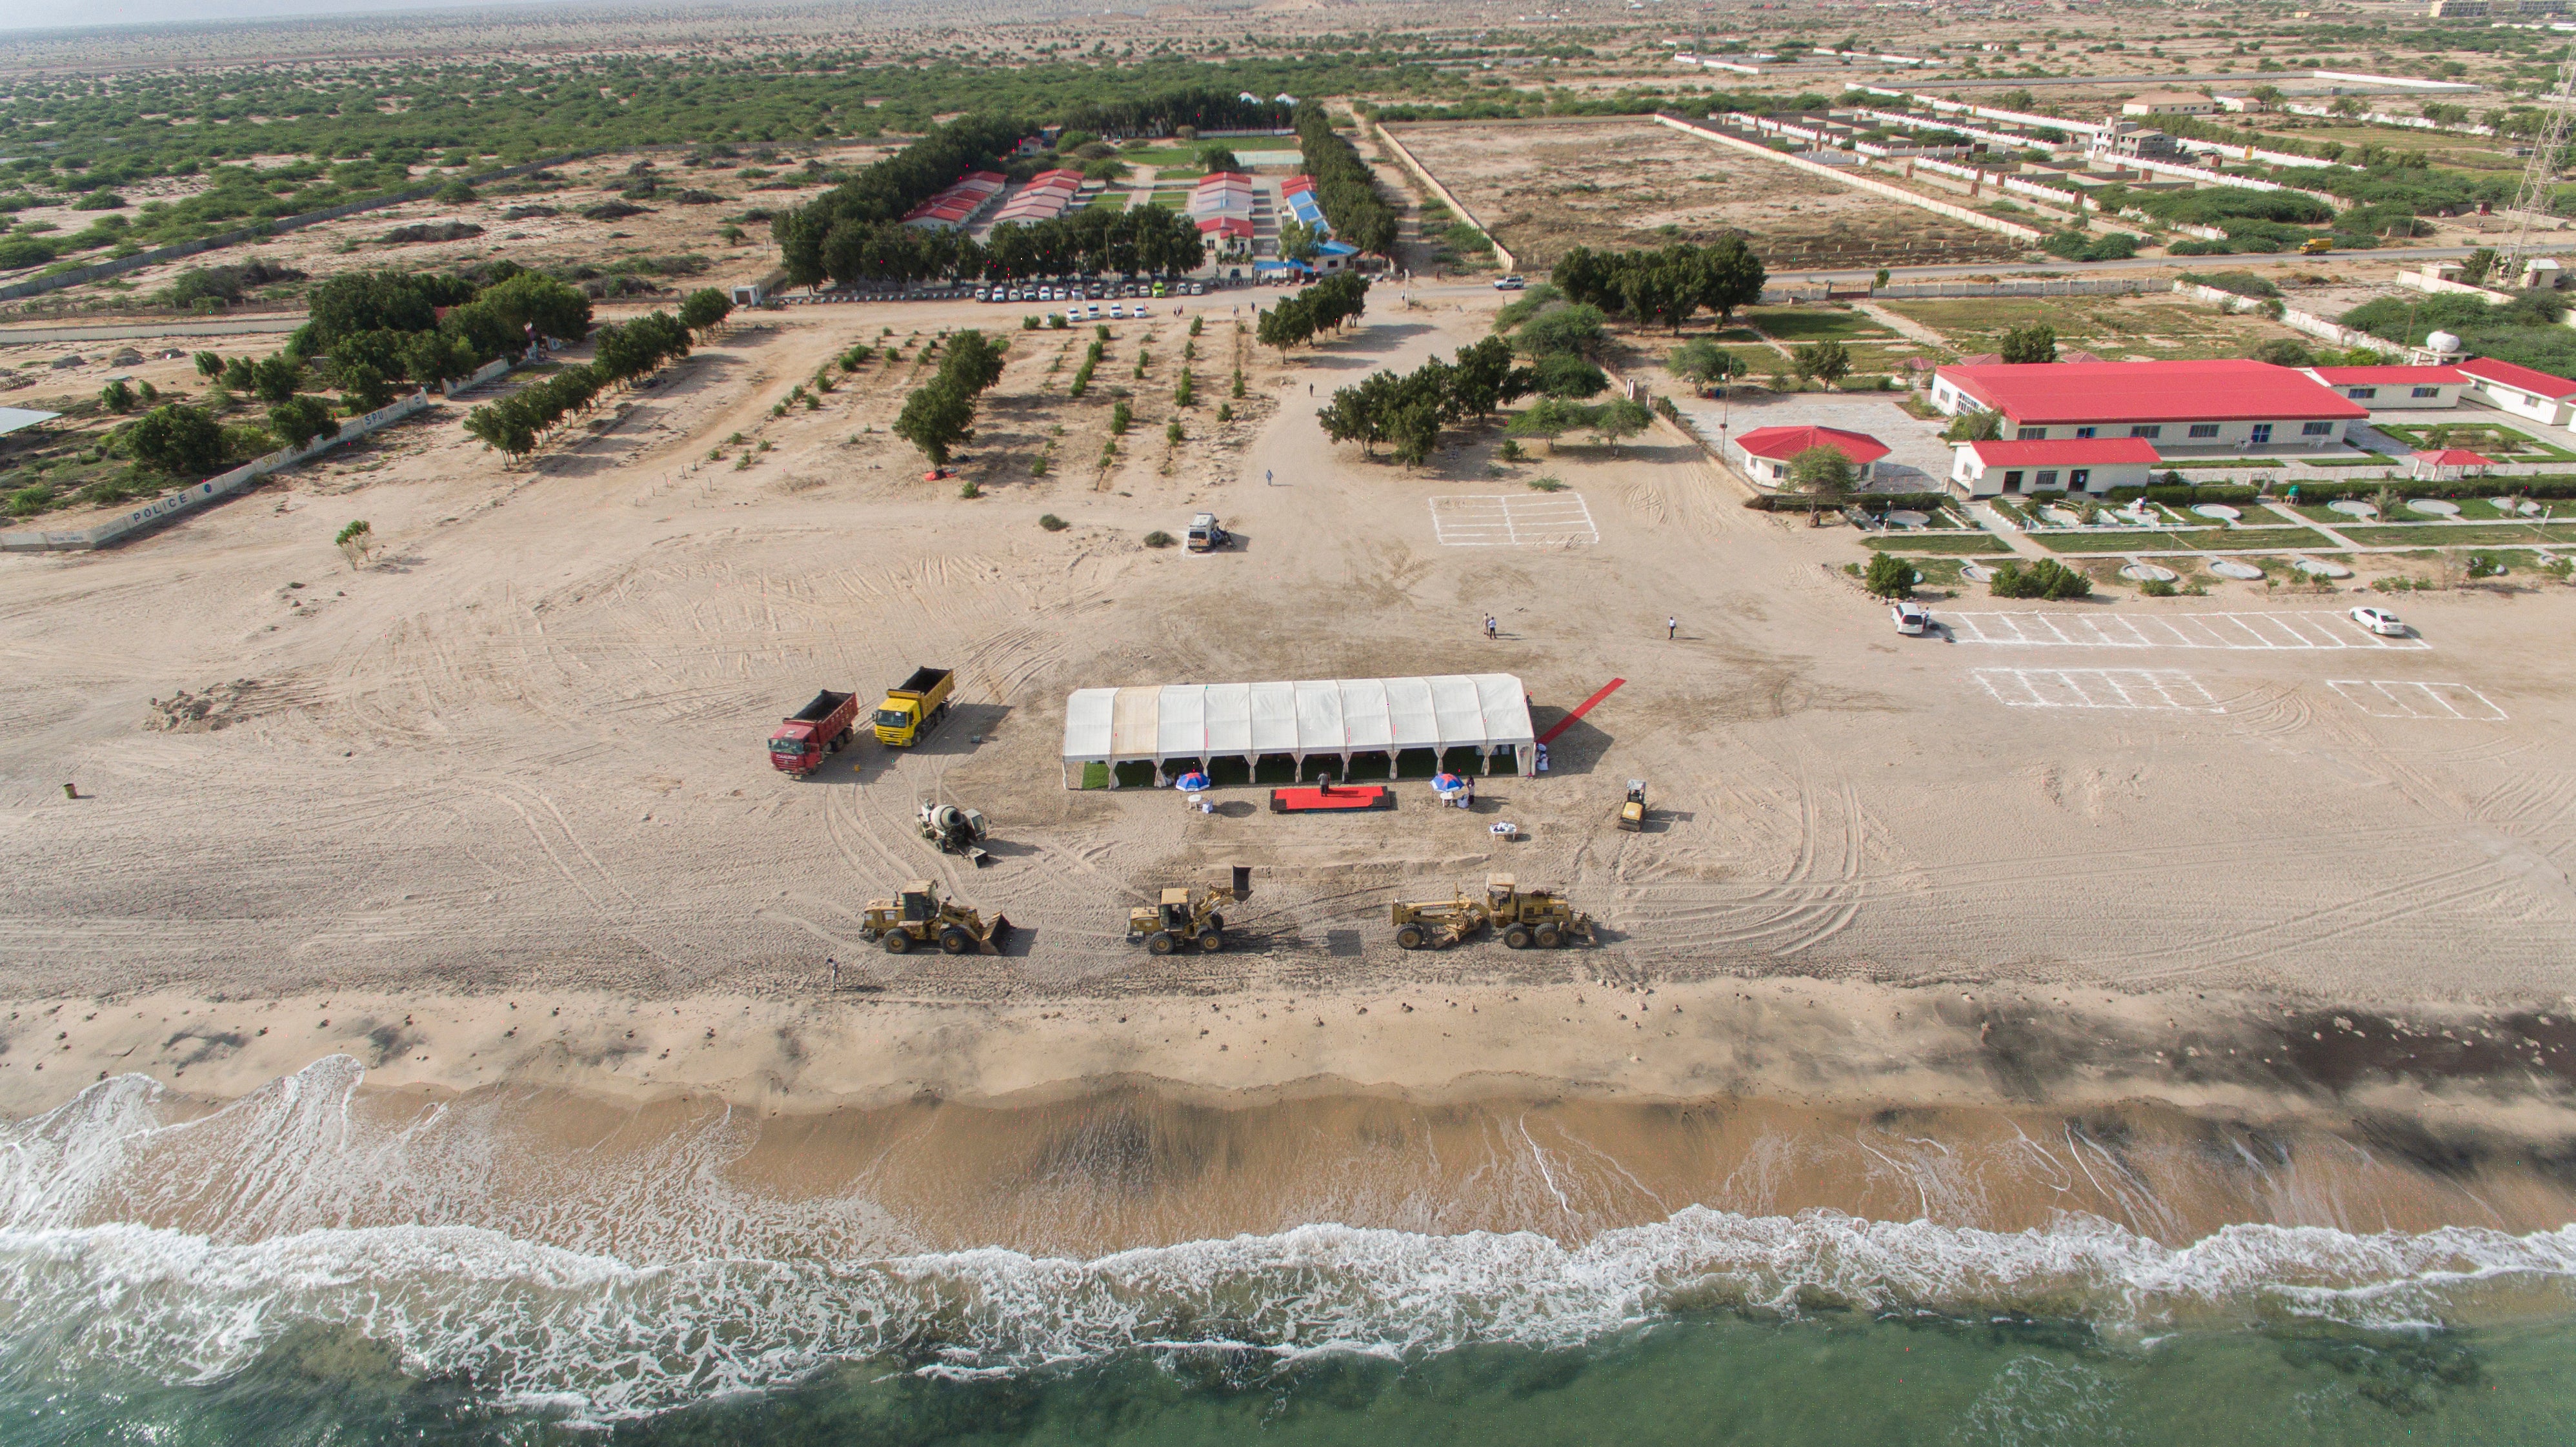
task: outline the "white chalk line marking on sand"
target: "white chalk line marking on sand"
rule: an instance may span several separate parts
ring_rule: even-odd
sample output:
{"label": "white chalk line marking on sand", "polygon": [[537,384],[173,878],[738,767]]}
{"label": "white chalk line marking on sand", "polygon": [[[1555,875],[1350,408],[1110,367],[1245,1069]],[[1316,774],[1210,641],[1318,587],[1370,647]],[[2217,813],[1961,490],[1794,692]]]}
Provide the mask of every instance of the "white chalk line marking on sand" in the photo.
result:
{"label": "white chalk line marking on sand", "polygon": [[1580,493],[1560,493],[1530,496],[1494,495],[1449,495],[1428,499],[1437,541],[1444,546],[1540,546],[1599,542],[1598,530]]}
{"label": "white chalk line marking on sand", "polygon": [[2504,711],[2476,689],[2466,684],[2395,681],[2329,680],[2329,687],[2371,717],[2495,722],[2507,720]]}
{"label": "white chalk line marking on sand", "polygon": [[2069,613],[2019,612],[1977,612],[1936,615],[1956,642],[2005,646],[2056,646],[2301,651],[2353,649],[2428,649],[2431,645],[2419,637],[2389,638],[2363,631],[2340,613],[2310,612],[2223,612],[2153,616],[2091,616]]}
{"label": "white chalk line marking on sand", "polygon": [[1997,701],[2008,707],[2078,708],[2187,711],[2217,713],[2226,712],[2197,680],[2180,671],[2136,669],[2046,669],[1982,668],[1971,673]]}

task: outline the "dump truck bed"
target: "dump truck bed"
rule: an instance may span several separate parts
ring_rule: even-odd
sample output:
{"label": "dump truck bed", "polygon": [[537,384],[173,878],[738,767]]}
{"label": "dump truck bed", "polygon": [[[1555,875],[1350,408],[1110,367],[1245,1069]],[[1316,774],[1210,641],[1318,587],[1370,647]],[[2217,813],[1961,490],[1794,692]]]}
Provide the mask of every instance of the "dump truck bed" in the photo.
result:
{"label": "dump truck bed", "polygon": [[926,695],[935,689],[949,674],[951,670],[925,667],[916,669],[905,682],[889,692],[896,694]]}
{"label": "dump truck bed", "polygon": [[825,690],[818,693],[812,701],[790,717],[788,721],[806,723],[821,723],[850,702],[855,694]]}

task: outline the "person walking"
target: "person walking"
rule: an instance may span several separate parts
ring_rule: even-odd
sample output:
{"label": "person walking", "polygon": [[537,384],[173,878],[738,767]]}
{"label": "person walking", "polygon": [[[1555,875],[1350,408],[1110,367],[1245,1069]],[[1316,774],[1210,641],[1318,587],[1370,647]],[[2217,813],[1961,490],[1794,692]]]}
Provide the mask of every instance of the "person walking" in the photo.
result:
{"label": "person walking", "polygon": [[1486,638],[1490,641],[1495,641],[1498,637],[1498,620],[1491,615],[1486,615],[1484,619],[1484,631]]}
{"label": "person walking", "polygon": [[1669,641],[1675,638],[1677,631],[1677,616],[1668,616],[1667,625],[1667,636]]}
{"label": "person walking", "polygon": [[840,973],[840,967],[836,959],[827,956],[826,963],[830,973],[830,988],[833,993],[837,993]]}

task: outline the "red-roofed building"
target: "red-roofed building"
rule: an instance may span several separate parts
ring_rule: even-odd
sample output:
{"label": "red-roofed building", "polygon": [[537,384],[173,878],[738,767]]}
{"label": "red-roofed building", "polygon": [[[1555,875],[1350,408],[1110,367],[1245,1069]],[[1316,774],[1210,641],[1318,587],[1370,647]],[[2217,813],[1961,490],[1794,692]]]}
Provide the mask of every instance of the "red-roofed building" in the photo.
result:
{"label": "red-roofed building", "polygon": [[2413,466],[2410,475],[2419,480],[2454,480],[2483,475],[2493,464],[2492,459],[2470,450],[2454,448],[2418,451],[2411,454]]}
{"label": "red-roofed building", "polygon": [[1788,463],[1800,453],[1819,446],[1834,448],[1856,464],[1863,484],[1871,478],[1876,463],[1891,452],[1887,446],[1867,434],[1822,426],[1777,426],[1751,429],[1733,439],[1741,472],[1758,484],[1776,486],[1786,480]]}
{"label": "red-roofed building", "polygon": [[2503,411],[2556,426],[2568,426],[2576,409],[2576,382],[2517,365],[2486,358],[2473,358],[2457,364],[2457,370],[2469,377],[2471,394]]}
{"label": "red-roofed building", "polygon": [[2302,370],[2347,398],[2375,410],[2449,408],[2456,407],[2470,379],[2453,366],[2361,366],[2357,367],[2310,367]]}
{"label": "red-roofed building", "polygon": [[2145,439],[2125,436],[2054,440],[1965,442],[1958,444],[1949,482],[1956,491],[1971,498],[2052,490],[2099,493],[2115,488],[2145,486],[2161,457],[2155,445]]}
{"label": "red-roofed building", "polygon": [[2348,423],[2366,420],[2369,410],[2297,370],[2244,359],[2201,361],[2078,363],[1942,367],[1935,374],[1931,400],[1944,412],[2000,412],[2008,441],[2138,437],[2154,443],[2159,451],[2239,452],[2262,448],[2323,447],[2337,443]]}

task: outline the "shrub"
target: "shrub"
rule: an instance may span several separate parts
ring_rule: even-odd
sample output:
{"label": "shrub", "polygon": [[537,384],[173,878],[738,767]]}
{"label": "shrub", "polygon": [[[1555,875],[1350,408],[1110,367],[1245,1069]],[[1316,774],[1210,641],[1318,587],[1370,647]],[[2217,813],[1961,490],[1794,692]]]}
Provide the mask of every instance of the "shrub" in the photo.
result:
{"label": "shrub", "polygon": [[2089,596],[2092,590],[2091,579],[2055,559],[2044,559],[2026,566],[2011,562],[2004,563],[1996,569],[1990,585],[1991,596],[2006,598],[2061,600]]}
{"label": "shrub", "polygon": [[1113,436],[1123,436],[1132,421],[1132,410],[1127,402],[1121,400],[1113,404],[1110,422],[1110,431]]}
{"label": "shrub", "polygon": [[1221,403],[1216,414],[1216,419],[1220,424],[1229,423],[1233,420],[1234,415],[1230,403]]}
{"label": "shrub", "polygon": [[1160,530],[1148,532],[1142,539],[1144,545],[1150,548],[1166,548],[1174,545],[1176,541],[1170,533]]}
{"label": "shrub", "polygon": [[1884,598],[1903,598],[1911,595],[1915,570],[1910,562],[1885,552],[1879,552],[1870,559],[1864,578],[1865,587],[1872,595]]}
{"label": "shrub", "polygon": [[1064,531],[1069,525],[1057,515],[1049,513],[1041,516],[1038,522],[1042,529],[1051,532]]}
{"label": "shrub", "polygon": [[1559,477],[1547,475],[1532,480],[1527,484],[1531,489],[1550,493],[1564,489],[1566,485]]}
{"label": "shrub", "polygon": [[2151,578],[2141,582],[2140,591],[2144,596],[2163,597],[2172,597],[2178,595],[2178,587],[2173,581]]}
{"label": "shrub", "polygon": [[980,497],[980,490],[978,484],[971,479],[962,482],[959,491],[961,499],[974,499]]}

